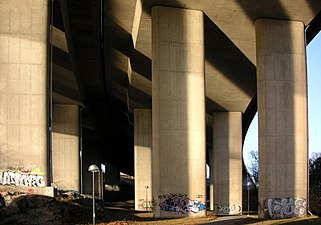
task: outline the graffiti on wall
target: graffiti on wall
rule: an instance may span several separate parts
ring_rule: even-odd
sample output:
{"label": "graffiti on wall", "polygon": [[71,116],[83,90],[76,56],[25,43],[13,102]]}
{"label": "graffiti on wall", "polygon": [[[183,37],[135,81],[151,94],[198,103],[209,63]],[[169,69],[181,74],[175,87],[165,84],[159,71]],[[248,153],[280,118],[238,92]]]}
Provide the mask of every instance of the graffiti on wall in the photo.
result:
{"label": "graffiti on wall", "polygon": [[193,200],[189,199],[186,194],[170,194],[168,195],[159,195],[158,197],[160,202],[159,205],[161,210],[166,211],[170,211],[184,214],[190,212],[197,213],[201,211],[206,210],[206,203],[200,202],[202,201]]}
{"label": "graffiti on wall", "polygon": [[241,214],[242,212],[242,206],[240,204],[236,204],[224,205],[216,204],[215,207],[215,212],[218,214]]}
{"label": "graffiti on wall", "polygon": [[45,185],[45,181],[42,173],[39,168],[35,168],[35,169],[31,171],[23,168],[6,168],[8,169],[0,170],[0,185],[6,185],[21,186],[40,187],[44,187]]}
{"label": "graffiti on wall", "polygon": [[266,201],[266,210],[264,211],[267,211],[269,217],[274,219],[279,218],[287,218],[301,216],[305,216],[306,214],[307,207],[307,203],[305,199],[301,198],[267,198]]}

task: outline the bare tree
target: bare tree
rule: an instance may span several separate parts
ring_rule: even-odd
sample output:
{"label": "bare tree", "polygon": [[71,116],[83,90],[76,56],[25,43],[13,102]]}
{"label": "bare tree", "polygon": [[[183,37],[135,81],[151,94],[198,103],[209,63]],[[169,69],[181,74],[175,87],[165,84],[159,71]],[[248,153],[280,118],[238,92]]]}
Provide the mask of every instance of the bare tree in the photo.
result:
{"label": "bare tree", "polygon": [[250,160],[250,164],[248,169],[252,179],[256,186],[258,186],[259,182],[259,176],[258,178],[259,171],[259,167],[258,169],[259,162],[258,151],[252,150],[247,154],[249,154]]}
{"label": "bare tree", "polygon": [[309,181],[310,189],[313,189],[319,192],[321,192],[321,153],[314,153],[310,159],[309,160]]}
{"label": "bare tree", "polygon": [[320,203],[321,199],[321,153],[314,153],[310,159],[309,160],[309,201],[310,211],[315,214],[316,214],[321,217],[321,207]]}

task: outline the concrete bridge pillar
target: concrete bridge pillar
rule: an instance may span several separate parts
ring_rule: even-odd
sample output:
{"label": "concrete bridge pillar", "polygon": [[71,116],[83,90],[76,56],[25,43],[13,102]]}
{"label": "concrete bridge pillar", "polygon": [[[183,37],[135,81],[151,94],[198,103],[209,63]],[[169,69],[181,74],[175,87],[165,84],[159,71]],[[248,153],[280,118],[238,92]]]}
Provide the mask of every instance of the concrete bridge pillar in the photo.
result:
{"label": "concrete bridge pillar", "polygon": [[260,217],[266,217],[279,218],[301,216],[306,214],[308,170],[307,163],[308,159],[307,152],[307,94],[305,40],[304,25],[302,22],[267,19],[260,19],[255,22],[256,34],[257,56],[257,77],[258,103],[259,143],[259,213]]}
{"label": "concrete bridge pillar", "polygon": [[47,20],[48,5],[46,0],[28,1],[28,5],[21,1],[1,1],[0,6],[0,105],[0,170],[16,170],[19,174],[28,172],[20,172],[25,170],[32,171],[38,175],[37,179],[41,179],[41,182],[24,182],[24,185],[18,180],[14,185],[18,185],[34,186],[32,185],[43,186],[48,184],[46,178],[47,170],[47,122],[46,89],[47,85],[46,78],[47,54],[47,29],[48,25]]}
{"label": "concrete bridge pillar", "polygon": [[79,180],[80,176],[79,157],[79,108],[77,105],[73,105],[53,104],[53,145],[52,149],[53,173],[53,183],[57,185],[58,189],[67,190],[72,190],[79,191],[80,182]]}
{"label": "concrete bridge pillar", "polygon": [[152,156],[151,148],[152,146],[152,128],[151,109],[135,109],[134,112],[134,162],[135,184],[135,210],[150,211],[152,210],[152,162],[151,164]]}
{"label": "concrete bridge pillar", "polygon": [[216,215],[234,215],[242,213],[242,116],[241,112],[215,112],[213,115],[213,140],[212,167],[211,184],[214,184],[214,210]]}
{"label": "concrete bridge pillar", "polygon": [[206,198],[205,169],[206,165],[205,156],[205,104],[204,71],[204,32],[203,15],[201,11],[155,6],[152,11],[152,101],[153,153],[152,157],[153,167],[152,176],[154,207],[154,217],[195,217],[206,216]]}

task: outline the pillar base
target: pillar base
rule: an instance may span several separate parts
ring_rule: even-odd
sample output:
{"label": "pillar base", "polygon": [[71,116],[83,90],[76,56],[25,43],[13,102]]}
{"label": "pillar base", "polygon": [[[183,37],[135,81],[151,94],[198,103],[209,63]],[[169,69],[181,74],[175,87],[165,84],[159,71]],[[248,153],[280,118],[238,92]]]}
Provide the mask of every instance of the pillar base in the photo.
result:
{"label": "pillar base", "polygon": [[263,204],[264,206],[264,210],[260,209],[259,213],[259,217],[262,218],[280,219],[287,218],[298,217],[302,217],[307,215],[307,203],[306,199],[298,197],[296,198],[266,198]]}

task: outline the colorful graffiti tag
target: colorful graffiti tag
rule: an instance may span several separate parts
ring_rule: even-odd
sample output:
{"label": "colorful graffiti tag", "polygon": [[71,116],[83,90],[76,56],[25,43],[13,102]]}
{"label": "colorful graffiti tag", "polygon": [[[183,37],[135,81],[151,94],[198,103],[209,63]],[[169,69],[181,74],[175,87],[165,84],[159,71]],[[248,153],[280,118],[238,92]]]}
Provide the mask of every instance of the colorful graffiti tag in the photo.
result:
{"label": "colorful graffiti tag", "polygon": [[302,216],[306,215],[307,209],[307,203],[305,199],[301,198],[282,198],[284,199],[278,198],[267,198],[266,201],[266,210],[264,211],[267,211],[269,217],[274,219],[279,218],[288,218],[293,217]]}
{"label": "colorful graffiti tag", "polygon": [[157,197],[161,200],[160,201],[159,205],[161,210],[165,211],[169,211],[182,213],[184,214],[190,212],[197,213],[203,210],[206,210],[206,203],[203,203],[199,201],[194,200],[190,200],[185,194],[170,194],[168,195],[161,195]]}
{"label": "colorful graffiti tag", "polygon": [[8,168],[4,170],[0,170],[0,185],[6,185],[21,186],[40,187],[44,187],[45,185],[45,181],[43,176],[39,170],[40,169],[38,169],[31,171],[19,168]]}
{"label": "colorful graffiti tag", "polygon": [[148,208],[153,208],[154,204],[154,202],[152,201],[144,201],[141,203],[141,207],[145,209]]}

